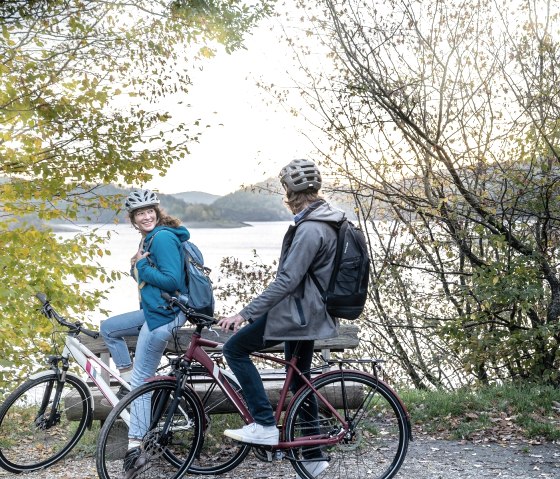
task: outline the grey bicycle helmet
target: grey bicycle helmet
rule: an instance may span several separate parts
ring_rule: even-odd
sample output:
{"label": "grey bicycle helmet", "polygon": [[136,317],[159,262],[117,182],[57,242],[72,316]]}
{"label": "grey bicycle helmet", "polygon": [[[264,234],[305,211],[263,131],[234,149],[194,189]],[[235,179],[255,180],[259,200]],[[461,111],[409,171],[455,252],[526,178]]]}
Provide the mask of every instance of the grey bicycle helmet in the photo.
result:
{"label": "grey bicycle helmet", "polygon": [[130,193],[125,202],[125,207],[129,213],[141,208],[159,205],[160,201],[156,194],[150,190],[135,190]]}
{"label": "grey bicycle helmet", "polygon": [[279,177],[282,183],[288,190],[293,192],[312,191],[318,191],[321,187],[322,183],[321,174],[313,161],[302,159],[293,160],[281,170]]}

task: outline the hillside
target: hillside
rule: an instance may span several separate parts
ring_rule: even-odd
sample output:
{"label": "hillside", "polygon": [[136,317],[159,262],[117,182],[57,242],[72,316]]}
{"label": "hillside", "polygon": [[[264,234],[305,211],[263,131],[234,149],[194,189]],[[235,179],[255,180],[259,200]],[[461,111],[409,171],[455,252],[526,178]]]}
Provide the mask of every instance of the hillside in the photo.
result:
{"label": "hillside", "polygon": [[[244,226],[247,222],[268,221],[290,221],[293,216],[285,207],[277,179],[272,179],[248,188],[242,189],[221,197],[217,195],[196,191],[173,194],[157,193],[161,201],[161,206],[168,214],[180,218],[189,228],[206,227],[219,227],[223,228]],[[99,223],[104,224],[117,222],[122,223],[127,221],[127,214],[124,208],[118,212],[108,208],[95,208],[79,207],[76,223],[81,224]],[[102,185],[81,193],[83,198],[108,197],[118,196],[118,202],[121,203],[130,190],[121,189],[113,185]],[[339,194],[325,195],[335,206],[345,211],[350,219],[354,219],[352,204],[349,198]],[[39,224],[38,219],[29,216],[25,221],[32,224]],[[57,228],[68,226],[70,223],[62,223],[58,222]],[[67,205],[62,202],[59,207],[63,208]]]}
{"label": "hillside", "polygon": [[[202,192],[185,192],[174,194],[157,193],[161,202],[161,206],[167,213],[180,219],[191,228],[202,227],[238,227],[252,221],[279,221],[292,219],[283,205],[282,198],[279,194],[272,194],[268,192],[262,192],[258,187],[253,191],[238,191],[222,197]],[[118,212],[108,208],[94,208],[80,207],[76,223],[81,224],[100,223],[104,224],[116,222],[122,223],[127,221],[127,214],[124,208]],[[113,185],[102,185],[85,192],[80,192],[85,198],[98,197],[119,197],[118,201],[121,202],[130,190],[121,189]],[[38,224],[38,219],[29,216],[25,221],[31,224]],[[62,227],[65,223],[58,222],[56,228]],[[62,202],[59,207],[66,208],[66,204]]]}
{"label": "hillside", "polygon": [[197,191],[189,191],[187,192],[178,193],[171,195],[176,198],[180,199],[186,203],[191,204],[211,204],[221,196],[208,193]]}

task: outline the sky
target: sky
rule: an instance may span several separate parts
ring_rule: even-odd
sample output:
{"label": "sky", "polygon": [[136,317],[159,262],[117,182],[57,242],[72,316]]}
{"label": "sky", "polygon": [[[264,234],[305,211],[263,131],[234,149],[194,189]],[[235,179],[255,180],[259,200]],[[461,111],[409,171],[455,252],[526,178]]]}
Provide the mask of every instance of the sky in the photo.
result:
{"label": "sky", "polygon": [[276,19],[267,19],[246,40],[246,50],[237,51],[229,55],[220,51],[215,58],[205,61],[203,70],[195,72],[192,77],[193,85],[184,101],[192,106],[188,109],[177,104],[176,97],[163,105],[173,113],[181,114],[181,107],[188,117],[201,118],[204,125],[209,124],[210,128],[205,129],[199,143],[190,145],[191,155],[172,166],[165,177],[156,177],[144,186],[166,193],[175,193],[187,191],[200,191],[220,195],[225,195],[238,189],[242,185],[252,184],[277,175],[281,168],[295,158],[308,157],[314,147],[301,131],[311,128],[301,117],[295,117],[284,110],[274,98],[256,85],[257,80],[286,86],[291,84],[290,75],[297,73],[289,48],[279,42],[280,26]]}

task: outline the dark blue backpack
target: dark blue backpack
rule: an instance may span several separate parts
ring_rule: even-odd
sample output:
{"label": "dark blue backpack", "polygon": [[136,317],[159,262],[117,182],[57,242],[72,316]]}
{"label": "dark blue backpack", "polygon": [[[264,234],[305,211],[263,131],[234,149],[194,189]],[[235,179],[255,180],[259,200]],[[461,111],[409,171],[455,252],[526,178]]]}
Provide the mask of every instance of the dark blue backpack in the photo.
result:
{"label": "dark blue backpack", "polygon": [[189,241],[184,241],[182,244],[184,252],[184,256],[186,276],[186,282],[187,292],[178,297],[183,303],[197,312],[213,317],[215,303],[213,293],[212,283],[209,276],[211,270],[204,266],[204,260],[202,254],[196,245]]}

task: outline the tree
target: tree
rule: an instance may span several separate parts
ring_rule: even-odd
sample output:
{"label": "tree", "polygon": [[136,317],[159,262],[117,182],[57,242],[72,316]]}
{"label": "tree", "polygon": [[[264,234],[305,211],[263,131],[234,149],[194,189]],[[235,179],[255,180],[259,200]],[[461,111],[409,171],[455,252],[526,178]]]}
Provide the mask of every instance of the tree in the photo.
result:
{"label": "tree", "polygon": [[11,367],[31,366],[34,352],[46,348],[46,339],[53,329],[35,313],[34,292],[43,291],[71,315],[92,310],[104,291],[83,293],[79,286],[98,274],[107,284],[112,279],[109,273],[96,267],[94,258],[111,252],[103,250],[103,238],[97,235],[79,236],[73,241],[59,242],[52,231],[24,221],[28,214],[38,215],[41,220],[63,219],[73,222],[80,206],[119,208],[122,198],[102,196],[96,192],[100,184],[142,185],[156,172],[163,174],[173,162],[186,157],[189,143],[198,140],[200,119],[185,120],[184,110],[179,120],[161,109],[160,100],[173,94],[188,93],[190,68],[213,55],[218,47],[230,52],[242,46],[244,36],[256,22],[270,11],[270,1],[260,0],[250,7],[240,0],[149,0],[136,0],[108,2],[91,0],[18,0],[0,3],[0,184],[1,211],[0,242],[3,253],[0,259],[0,289],[2,324],[0,335],[0,385],[15,375]]}
{"label": "tree", "polygon": [[399,378],[408,378],[418,387],[453,387],[476,380],[485,382],[517,378],[558,382],[560,361],[560,277],[558,273],[560,169],[559,160],[559,7],[552,1],[521,2],[462,0],[426,2],[419,0],[391,0],[384,2],[325,0],[323,15],[315,10],[309,33],[320,37],[329,48],[333,69],[307,70],[311,80],[306,88],[307,100],[321,116],[323,130],[332,147],[321,151],[339,181],[339,189],[353,193],[364,225],[368,230],[373,261],[370,310],[364,322],[369,350],[395,360],[399,367],[390,371]]}

